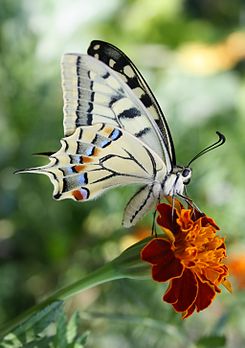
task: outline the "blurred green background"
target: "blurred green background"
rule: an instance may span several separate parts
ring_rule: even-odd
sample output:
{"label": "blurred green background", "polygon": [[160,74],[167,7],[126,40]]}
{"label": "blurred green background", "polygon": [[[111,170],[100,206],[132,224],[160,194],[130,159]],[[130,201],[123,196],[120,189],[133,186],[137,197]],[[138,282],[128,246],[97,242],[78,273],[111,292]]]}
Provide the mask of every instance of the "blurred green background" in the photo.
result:
{"label": "blurred green background", "polygon": [[95,348],[140,347],[193,347],[202,335],[225,335],[226,347],[245,347],[245,225],[244,220],[245,118],[245,3],[241,0],[89,0],[58,1],[52,0],[0,0],[0,142],[1,146],[0,173],[0,322],[3,323],[19,314],[49,292],[74,281],[115,257],[126,247],[151,230],[152,214],[130,230],[121,229],[122,212],[127,200],[134,191],[133,187],[113,190],[95,201],[82,204],[71,201],[53,201],[52,186],[47,177],[35,175],[13,175],[14,170],[45,163],[42,158],[32,157],[32,153],[58,150],[62,132],[62,99],[60,75],[60,58],[64,52],[85,52],[92,39],[101,39],[113,43],[129,55],[148,81],[166,115],[175,141],[178,163],[187,163],[200,149],[216,140],[216,129],[225,134],[227,141],[224,146],[193,163],[193,179],[187,191],[200,208],[216,220],[227,243],[234,292],[231,296],[225,289],[208,309],[184,321],[160,298],[167,286],[149,281],[123,280],[112,282],[74,297],[66,306],[68,314],[79,308],[82,318],[82,330],[90,329],[92,333],[87,346]]}

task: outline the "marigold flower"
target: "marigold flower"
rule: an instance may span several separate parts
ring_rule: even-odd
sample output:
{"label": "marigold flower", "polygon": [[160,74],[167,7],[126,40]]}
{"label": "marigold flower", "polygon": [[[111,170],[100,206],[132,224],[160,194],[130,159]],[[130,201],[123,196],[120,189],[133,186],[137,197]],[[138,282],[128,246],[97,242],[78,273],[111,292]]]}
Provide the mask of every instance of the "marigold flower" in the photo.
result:
{"label": "marigold flower", "polygon": [[184,319],[190,316],[195,310],[198,312],[209,306],[217,293],[221,292],[219,285],[222,284],[231,292],[231,285],[227,279],[228,271],[227,267],[222,261],[226,256],[226,250],[224,242],[224,238],[221,238],[215,234],[219,228],[216,224],[213,219],[201,213],[194,208],[186,209],[177,200],[174,210],[171,205],[163,203],[158,205],[157,209],[159,213],[157,222],[165,233],[166,238],[158,237],[154,238],[141,250],[141,259],[152,264],[152,277],[155,281],[162,282],[170,281],[169,286],[162,299],[171,304],[177,312],[181,312]]}

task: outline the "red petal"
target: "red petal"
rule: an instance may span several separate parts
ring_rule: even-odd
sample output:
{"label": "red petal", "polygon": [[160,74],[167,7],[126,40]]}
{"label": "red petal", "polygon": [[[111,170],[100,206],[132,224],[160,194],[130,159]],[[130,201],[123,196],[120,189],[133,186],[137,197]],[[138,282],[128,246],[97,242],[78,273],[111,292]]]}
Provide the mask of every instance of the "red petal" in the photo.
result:
{"label": "red petal", "polygon": [[173,305],[174,309],[178,312],[182,312],[187,311],[189,307],[193,304],[196,298],[198,290],[198,285],[197,280],[193,272],[186,268],[181,277],[177,278],[174,278],[171,282],[169,287],[163,298],[163,300]]}
{"label": "red petal", "polygon": [[157,281],[160,282],[164,282],[169,280],[173,278],[180,277],[183,271],[183,266],[179,260],[174,257],[172,258],[171,258],[166,262],[161,264],[153,265],[152,270],[152,278]]}
{"label": "red petal", "polygon": [[168,260],[173,258],[173,251],[171,250],[171,246],[170,242],[162,238],[154,238],[142,249],[141,254],[141,259],[145,261],[152,263],[150,264],[155,264],[168,262]]}
{"label": "red petal", "polygon": [[207,216],[203,213],[194,208],[193,207],[193,211],[191,217],[194,222],[198,220],[200,218],[205,217]]}
{"label": "red petal", "polygon": [[182,314],[182,318],[185,319],[191,315],[192,315],[195,309],[195,304],[193,304],[193,305],[189,307],[187,311]]}
{"label": "red petal", "polygon": [[218,227],[213,219],[205,215],[201,218],[201,225],[204,227],[208,226],[206,225],[211,225],[213,226],[215,230],[220,230],[220,228]]}
{"label": "red petal", "polygon": [[179,231],[179,227],[177,223],[176,222],[177,217],[176,209],[173,210],[172,206],[164,203],[162,203],[157,206],[157,209],[160,214],[157,218],[157,223],[162,227],[168,229],[174,233],[175,234]]}
{"label": "red petal", "polygon": [[210,305],[215,296],[215,292],[214,288],[207,283],[205,282],[201,282],[200,279],[196,279],[198,280],[198,293],[197,297],[195,301],[195,304],[197,312],[198,312],[204,309]]}

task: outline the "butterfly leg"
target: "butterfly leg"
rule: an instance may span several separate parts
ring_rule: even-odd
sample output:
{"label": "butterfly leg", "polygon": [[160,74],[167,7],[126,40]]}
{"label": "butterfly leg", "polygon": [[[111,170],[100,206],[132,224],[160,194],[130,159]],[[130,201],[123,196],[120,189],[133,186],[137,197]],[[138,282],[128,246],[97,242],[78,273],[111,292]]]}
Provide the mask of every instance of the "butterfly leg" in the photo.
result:
{"label": "butterfly leg", "polygon": [[199,208],[194,202],[192,199],[185,195],[179,194],[178,192],[178,196],[185,200],[191,207],[195,209],[201,213],[202,213],[201,209],[199,209]]}
{"label": "butterfly leg", "polygon": [[172,209],[171,214],[172,220],[172,222],[174,217],[175,201],[175,195],[171,195],[173,196],[165,196],[165,198],[170,205],[171,205]]}
{"label": "butterfly leg", "polygon": [[157,210],[155,209],[153,213],[153,217],[152,228],[152,237],[154,234],[155,239],[157,237],[156,224],[156,214]]}
{"label": "butterfly leg", "polygon": [[[156,222],[156,215],[157,211],[156,206],[153,213],[153,217],[152,230],[152,236],[153,234],[156,239],[157,237]],[[160,204],[160,194],[157,199],[157,203],[155,204]]]}
{"label": "butterfly leg", "polygon": [[172,198],[172,209],[171,213],[172,217],[172,222],[174,219],[174,215],[175,201],[175,195],[173,195]]}

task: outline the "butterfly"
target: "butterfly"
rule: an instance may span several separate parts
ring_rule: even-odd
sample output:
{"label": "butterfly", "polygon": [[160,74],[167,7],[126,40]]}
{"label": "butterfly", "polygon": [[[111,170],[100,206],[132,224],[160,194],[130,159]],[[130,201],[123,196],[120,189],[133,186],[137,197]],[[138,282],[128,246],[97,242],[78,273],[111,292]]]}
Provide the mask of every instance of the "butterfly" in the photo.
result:
{"label": "butterfly", "polygon": [[49,164],[39,167],[25,169],[17,172],[26,173],[38,173],[48,175],[54,187],[53,197],[58,200],[70,198],[79,201],[86,201],[96,198],[108,189],[118,186],[137,184],[141,186],[127,204],[123,216],[123,226],[129,227],[135,224],[153,207],[162,199],[167,196],[173,197],[178,196],[188,199],[184,194],[185,187],[190,181],[192,174],[190,164],[198,157],[224,143],[226,138],[218,132],[219,140],[200,152],[185,166],[177,165],[174,144],[166,119],[157,101],[143,77],[136,67],[124,53],[112,44],[94,39],[90,45],[86,54],[64,54],[61,64],[64,107],[64,136],[61,140],[61,147],[56,153],[49,153]]}

